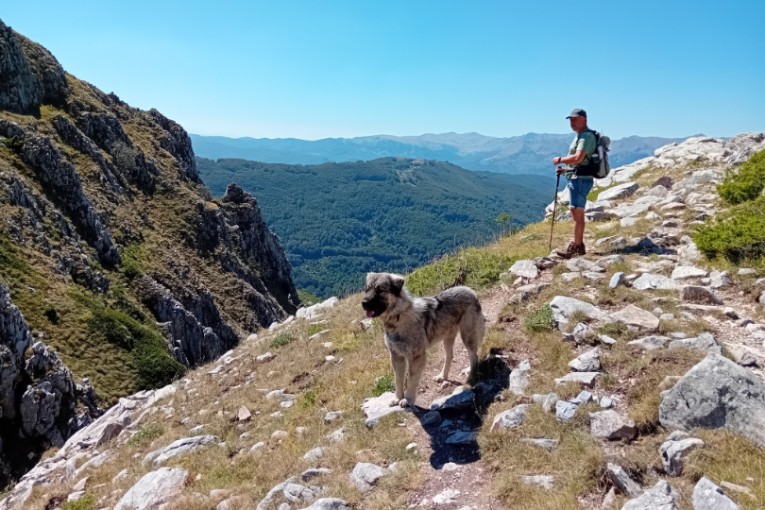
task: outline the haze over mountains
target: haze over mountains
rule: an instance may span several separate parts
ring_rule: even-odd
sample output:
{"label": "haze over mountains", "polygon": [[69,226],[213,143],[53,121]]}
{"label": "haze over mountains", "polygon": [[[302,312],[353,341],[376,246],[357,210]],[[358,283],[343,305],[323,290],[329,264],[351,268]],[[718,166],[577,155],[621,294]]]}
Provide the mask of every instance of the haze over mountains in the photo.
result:
{"label": "haze over mountains", "polygon": [[[317,164],[329,162],[345,162],[375,159],[385,157],[403,157],[447,161],[470,170],[514,174],[551,174],[549,160],[567,149],[573,134],[547,134],[529,133],[524,135],[504,138],[486,136],[476,133],[444,133],[415,136],[400,136],[383,135],[349,138],[329,138],[313,141],[290,138],[281,139],[255,138],[230,138],[219,136],[190,135],[197,156],[211,159],[238,158],[269,163],[302,164]],[[612,168],[652,155],[655,149],[668,144],[682,141],[687,138],[671,138],[631,136],[612,141],[610,155]],[[606,127],[593,126],[608,134]]]}

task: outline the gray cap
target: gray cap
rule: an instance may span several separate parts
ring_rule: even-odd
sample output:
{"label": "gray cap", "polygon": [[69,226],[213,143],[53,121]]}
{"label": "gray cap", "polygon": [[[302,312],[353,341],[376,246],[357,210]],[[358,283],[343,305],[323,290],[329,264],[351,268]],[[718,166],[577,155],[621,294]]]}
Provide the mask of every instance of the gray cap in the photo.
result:
{"label": "gray cap", "polygon": [[568,119],[578,117],[587,117],[587,113],[584,109],[576,108],[574,109],[573,109],[570,115],[566,117]]}

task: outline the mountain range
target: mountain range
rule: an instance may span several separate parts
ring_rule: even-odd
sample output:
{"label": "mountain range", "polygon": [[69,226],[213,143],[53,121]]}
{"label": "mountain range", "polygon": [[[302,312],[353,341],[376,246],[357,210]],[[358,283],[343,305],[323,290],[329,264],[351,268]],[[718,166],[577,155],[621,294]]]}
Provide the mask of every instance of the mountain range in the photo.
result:
{"label": "mountain range", "polygon": [[[469,170],[514,174],[551,174],[550,160],[555,156],[566,152],[573,134],[546,134],[530,133],[523,135],[503,138],[486,136],[476,133],[444,133],[413,136],[401,136],[381,135],[350,138],[329,138],[312,141],[292,138],[277,139],[259,138],[232,138],[189,134],[197,156],[211,159],[237,158],[272,163],[299,164],[319,164],[327,162],[345,162],[375,159],[385,157],[401,157],[448,161]],[[687,138],[670,138],[630,136],[625,138],[615,139],[611,142],[610,159],[612,167],[617,167],[651,155],[658,147],[682,141]]]}

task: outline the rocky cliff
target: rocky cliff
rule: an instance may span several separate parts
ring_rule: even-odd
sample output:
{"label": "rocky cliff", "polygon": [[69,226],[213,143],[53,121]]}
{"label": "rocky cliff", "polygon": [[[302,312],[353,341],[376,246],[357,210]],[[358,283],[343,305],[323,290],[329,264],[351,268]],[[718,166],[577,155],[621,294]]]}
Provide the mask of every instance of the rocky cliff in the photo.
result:
{"label": "rocky cliff", "polygon": [[155,110],[142,111],[66,73],[47,50],[0,23],[0,355],[4,361],[0,377],[0,484],[24,470],[47,447],[60,444],[99,412],[89,384],[77,385],[72,377],[87,378],[106,404],[133,392],[166,384],[190,367],[217,358],[252,332],[295,313],[298,301],[289,266],[278,238],[267,229],[254,198],[232,184],[221,201],[212,201],[198,175],[190,139],[182,127]]}

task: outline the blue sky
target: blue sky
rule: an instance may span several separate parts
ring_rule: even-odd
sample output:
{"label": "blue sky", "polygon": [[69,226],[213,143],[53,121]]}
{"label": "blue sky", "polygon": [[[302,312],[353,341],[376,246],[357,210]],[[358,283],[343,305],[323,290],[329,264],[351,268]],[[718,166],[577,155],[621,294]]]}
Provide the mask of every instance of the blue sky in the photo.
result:
{"label": "blue sky", "polygon": [[675,137],[701,133],[715,137],[765,129],[765,40],[762,35],[765,2],[759,0],[707,1],[574,2],[570,1],[333,0],[202,1],[134,0],[130,2],[27,0],[3,3],[0,20],[50,50],[67,71],[143,110],[154,107],[192,132],[207,135],[304,138],[349,137],[379,134],[408,135],[449,132],[476,132],[492,136],[570,132],[565,117],[574,106],[588,109],[590,126],[617,138],[630,135]]}

